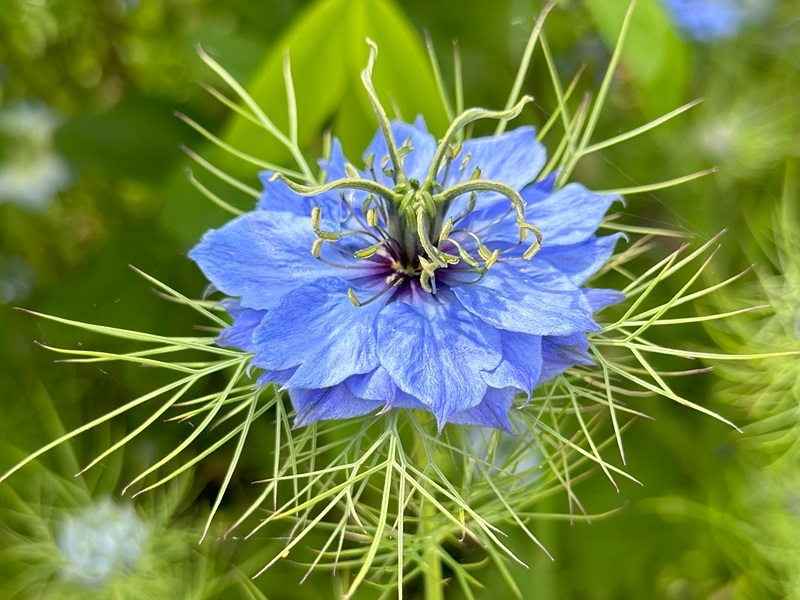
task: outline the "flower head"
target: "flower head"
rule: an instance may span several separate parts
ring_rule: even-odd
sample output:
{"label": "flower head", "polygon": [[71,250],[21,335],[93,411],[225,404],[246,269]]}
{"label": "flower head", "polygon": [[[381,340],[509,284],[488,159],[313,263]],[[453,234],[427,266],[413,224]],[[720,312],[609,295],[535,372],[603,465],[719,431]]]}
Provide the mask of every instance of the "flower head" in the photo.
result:
{"label": "flower head", "polygon": [[554,176],[537,181],[545,164],[545,152],[530,126],[495,136],[461,141],[463,128],[484,117],[505,120],[518,116],[529,97],[503,113],[473,108],[456,118],[440,143],[428,132],[421,117],[413,124],[389,122],[372,85],[371,75],[377,50],[374,45],[362,79],[381,128],[363,156],[365,169],[359,170],[347,161],[336,139],[328,159],[320,162],[329,183],[315,186],[298,185],[280,174],[262,173],[264,189],[256,210],[238,217],[219,230],[210,230],[189,254],[217,289],[233,298],[225,304],[235,323],[221,334],[219,343],[252,351],[253,365],[264,370],[259,382],[275,381],[287,389],[297,414],[296,427],[320,420],[353,417],[394,408],[418,408],[433,412],[441,429],[447,421],[509,429],[508,412],[517,393],[531,394],[536,385],[577,364],[591,364],[586,333],[597,330],[593,312],[622,298],[618,292],[579,287],[607,261],[619,236],[595,237],[594,232],[615,197],[596,194],[575,183],[556,191]]}
{"label": "flower head", "polygon": [[619,236],[595,237],[594,232],[615,197],[596,194],[575,183],[555,191],[553,176],[534,183],[545,163],[545,152],[529,126],[497,136],[454,142],[453,128],[439,145],[418,119],[414,125],[394,121],[377,134],[364,155],[365,169],[360,171],[347,162],[337,141],[323,166],[330,184],[306,188],[269,172],[262,175],[264,191],[256,209],[207,234],[190,254],[217,289],[234,298],[225,304],[235,323],[218,338],[220,343],[254,352],[253,364],[265,370],[261,382],[275,381],[287,388],[297,413],[298,426],[322,419],[346,418],[395,407],[424,408],[434,413],[441,427],[447,421],[509,428],[507,413],[517,392],[529,395],[538,384],[577,364],[590,364],[586,334],[598,329],[591,313],[620,299],[618,292],[580,288],[608,259]]}

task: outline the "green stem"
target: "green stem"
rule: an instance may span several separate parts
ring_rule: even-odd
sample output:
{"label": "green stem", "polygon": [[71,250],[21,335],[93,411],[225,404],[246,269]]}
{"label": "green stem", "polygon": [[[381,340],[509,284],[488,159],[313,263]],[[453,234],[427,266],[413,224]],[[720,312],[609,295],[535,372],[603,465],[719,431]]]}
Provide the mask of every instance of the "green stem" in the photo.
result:
{"label": "green stem", "polygon": [[[431,538],[424,553],[425,568],[423,569],[424,593],[425,600],[444,600],[445,595],[443,584],[441,559],[439,553],[439,540]],[[427,443],[424,438],[416,439],[413,451],[414,462],[418,468],[424,469],[423,465],[435,458],[426,447]],[[430,502],[423,503],[420,525],[423,532],[435,527],[438,522],[436,507]],[[436,491],[427,485],[430,495],[435,495]]]}
{"label": "green stem", "polygon": [[[436,546],[430,546],[425,553],[425,558],[426,568],[424,571],[424,582],[425,600],[443,600],[444,596],[441,561]],[[433,509],[432,505],[428,504],[426,510],[429,506]],[[426,514],[429,511],[425,510]]]}

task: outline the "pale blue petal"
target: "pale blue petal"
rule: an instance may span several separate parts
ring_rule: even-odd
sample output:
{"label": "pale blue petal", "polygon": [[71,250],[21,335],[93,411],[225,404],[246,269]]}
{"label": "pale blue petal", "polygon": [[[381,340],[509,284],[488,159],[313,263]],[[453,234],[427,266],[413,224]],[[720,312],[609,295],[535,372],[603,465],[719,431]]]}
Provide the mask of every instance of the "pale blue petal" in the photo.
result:
{"label": "pale blue petal", "polygon": [[545,194],[550,194],[554,192],[556,183],[561,170],[555,170],[548,175],[543,179],[533,183],[529,188],[537,190]]}
{"label": "pale blue petal", "polygon": [[592,312],[597,312],[611,305],[623,302],[627,298],[624,294],[615,290],[605,289],[585,288],[583,291],[591,308]]}
{"label": "pale blue petal", "polygon": [[[289,369],[276,371],[268,370],[262,372],[257,381],[258,386],[264,386],[273,383],[283,387],[297,369],[295,367]],[[252,367],[257,368],[254,364],[250,363]]]}
{"label": "pale blue petal", "polygon": [[310,220],[310,216],[313,208],[319,206],[321,210],[322,222],[330,226],[335,226],[343,220],[345,210],[338,191],[331,191],[315,196],[306,197],[295,193],[281,180],[272,180],[274,173],[270,171],[264,171],[259,174],[263,189],[257,205],[258,211],[285,212],[306,217]]}
{"label": "pale blue petal", "polygon": [[626,237],[622,232],[613,235],[601,237],[592,237],[580,243],[562,246],[549,246],[545,244],[532,260],[536,261],[544,260],[564,274],[576,285],[581,285],[604,265],[612,255],[618,239]]}
{"label": "pale blue petal", "polygon": [[513,433],[512,427],[507,414],[511,408],[515,394],[513,388],[499,389],[489,388],[484,397],[478,405],[451,415],[447,422],[460,424],[492,427],[509,433]]}
{"label": "pale blue petal", "polygon": [[615,201],[620,200],[620,196],[594,193],[577,183],[573,183],[552,194],[545,194],[534,185],[522,190],[521,194],[526,203],[525,219],[541,230],[543,237],[543,248],[555,245],[563,245],[576,244],[584,241],[594,234],[611,205]]}
{"label": "pale blue petal", "polygon": [[594,366],[595,363],[590,354],[588,340],[585,334],[577,333],[567,336],[548,336],[542,338],[542,368],[539,383],[543,383],[552,379],[575,365]]}
{"label": "pale blue petal", "polygon": [[[470,179],[477,167],[481,169],[481,179],[501,182],[516,190],[520,190],[534,180],[544,166],[546,159],[546,150],[536,139],[535,129],[531,127],[522,127],[498,136],[477,138],[465,141],[460,153],[453,162],[443,187],[447,188]],[[475,223],[491,219],[489,213],[509,207],[509,201],[505,196],[492,192],[487,192],[480,195],[477,202],[478,210],[490,211],[475,219]],[[454,201],[448,212],[448,217],[455,217],[463,213],[469,200],[469,195],[462,195]],[[464,224],[465,227],[476,227]],[[469,160],[464,164],[468,156]]]}
{"label": "pale blue petal", "polygon": [[323,389],[305,389],[297,388],[289,389],[289,395],[295,410],[296,416],[293,426],[296,428],[306,426],[316,421],[352,418],[379,411],[386,404],[355,397],[344,383]]}
{"label": "pale blue petal", "polygon": [[485,394],[487,386],[482,377],[482,371],[491,371],[501,362],[500,334],[494,328],[474,317],[462,307],[449,291],[445,290],[436,295],[422,295],[390,304],[383,309],[378,318],[378,353],[381,363],[401,390],[417,398],[435,414],[440,424],[446,422],[451,414],[478,404]]}
{"label": "pale blue petal", "polygon": [[352,393],[356,396],[367,400],[380,401],[386,403],[392,403],[397,395],[399,390],[384,367],[379,367],[372,372],[350,376],[345,382]]}
{"label": "pale blue petal", "polygon": [[328,266],[315,259],[311,253],[311,246],[316,238],[309,219],[285,212],[253,211],[238,217],[219,229],[208,231],[197,246],[189,252],[189,257],[196,262],[207,278],[221,291],[227,295],[240,297],[242,306],[257,309],[269,309],[275,306],[285,294],[322,277],[340,275],[342,271]]}
{"label": "pale blue petal", "polygon": [[531,265],[524,261],[509,263],[500,263],[491,268],[479,283],[454,287],[453,291],[464,306],[481,319],[497,328],[535,335],[566,335],[577,332],[597,331],[598,327],[592,318],[591,308],[582,291],[565,276],[551,268],[542,268],[542,263]]}
{"label": "pale blue petal", "polygon": [[[402,146],[406,140],[410,138],[410,144],[414,150],[406,155],[403,161],[403,169],[408,179],[416,179],[421,182],[425,180],[432,162],[437,146],[436,140],[425,128],[424,121],[418,120],[414,125],[409,124],[398,121],[392,121],[391,127],[395,142],[398,148]],[[388,156],[388,149],[384,137],[379,129],[363,156],[364,161],[370,153],[375,155],[374,164],[376,175],[381,183],[391,186],[390,179],[383,176],[381,165],[384,157]],[[387,168],[392,168],[391,161],[385,164]],[[371,178],[371,173],[364,176]]]}
{"label": "pale blue petal", "polygon": [[381,300],[356,308],[347,297],[348,282],[335,278],[326,278],[314,282],[285,295],[279,304],[265,316],[253,336],[255,347],[254,363],[259,367],[275,371],[297,367],[295,374],[284,384],[290,388],[321,388],[338,384],[352,375],[370,372],[379,366],[376,344],[375,319],[382,307]]}
{"label": "pale blue petal", "polygon": [[343,152],[341,142],[336,138],[332,139],[330,156],[329,160],[321,159],[318,162],[320,166],[325,172],[327,176],[327,183],[338,179],[342,179],[348,177],[344,166],[348,162]]}
{"label": "pale blue petal", "polygon": [[252,338],[253,332],[266,314],[267,310],[258,310],[243,308],[238,301],[229,298],[220,302],[233,320],[233,325],[223,330],[216,339],[216,343],[220,346],[237,348],[252,353],[255,349]]}
{"label": "pale blue petal", "polygon": [[[532,127],[521,127],[497,136],[474,138],[464,142],[460,154],[453,162],[447,181],[442,184],[445,188],[470,179],[475,169],[480,167],[482,179],[502,182],[516,190],[520,190],[535,179],[546,162],[546,150],[536,139],[536,130]],[[468,156],[468,161],[462,170],[461,165]]]}
{"label": "pale blue petal", "polygon": [[393,408],[418,409],[426,410],[426,406],[417,399],[399,389],[383,366],[374,371],[366,374],[352,376],[345,382],[352,393],[357,397],[387,403]]}
{"label": "pale blue petal", "polygon": [[490,387],[501,389],[506,387],[515,388],[529,395],[539,380],[542,363],[541,348],[541,337],[532,335],[500,330],[503,359],[499,366],[492,371],[483,375],[484,379]]}

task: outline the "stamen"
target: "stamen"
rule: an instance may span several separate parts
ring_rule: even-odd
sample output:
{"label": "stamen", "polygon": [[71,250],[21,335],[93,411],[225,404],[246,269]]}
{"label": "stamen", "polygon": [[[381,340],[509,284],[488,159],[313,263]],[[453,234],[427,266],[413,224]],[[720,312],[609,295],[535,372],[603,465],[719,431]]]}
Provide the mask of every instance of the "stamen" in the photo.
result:
{"label": "stamen", "polygon": [[350,179],[361,179],[361,176],[357,169],[350,163],[345,163],[344,167],[347,175]]}
{"label": "stamen", "polygon": [[447,267],[446,263],[440,258],[438,249],[433,246],[430,241],[430,235],[428,221],[425,217],[424,210],[420,207],[416,213],[416,221],[418,237],[423,248],[426,252],[433,263],[437,267]]}
{"label": "stamen", "polygon": [[454,224],[458,224],[462,220],[468,216],[475,209],[477,200],[477,193],[474,192],[470,194],[470,198],[467,206],[464,212],[463,212],[454,219]]}
{"label": "stamen", "polygon": [[479,264],[473,259],[471,255],[467,253],[461,245],[456,240],[450,237],[446,239],[457,248],[460,257],[462,261],[474,269],[480,269]]}
{"label": "stamen", "polygon": [[365,159],[365,165],[367,169],[371,174],[373,181],[377,181],[377,180],[374,168],[375,153],[369,153]]}
{"label": "stamen", "polygon": [[354,257],[360,259],[364,259],[372,257],[376,253],[378,249],[387,244],[391,240],[385,239],[381,240],[381,241],[366,248],[358,250],[353,253]]}
{"label": "stamen", "polygon": [[364,302],[360,301],[352,288],[348,286],[348,298],[355,307],[362,307],[372,303],[394,287],[397,287],[402,281],[404,277],[396,275],[389,279],[386,285],[377,293]]}

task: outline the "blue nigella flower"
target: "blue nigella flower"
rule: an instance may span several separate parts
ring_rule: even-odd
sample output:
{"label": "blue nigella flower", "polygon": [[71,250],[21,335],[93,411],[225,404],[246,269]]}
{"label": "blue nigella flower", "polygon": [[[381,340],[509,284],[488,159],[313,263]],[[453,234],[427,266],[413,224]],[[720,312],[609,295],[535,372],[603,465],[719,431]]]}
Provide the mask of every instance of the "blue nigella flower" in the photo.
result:
{"label": "blue nigella flower", "polygon": [[253,365],[265,370],[258,383],[276,382],[288,390],[300,426],[324,419],[348,418],[398,407],[425,409],[435,414],[440,427],[449,422],[483,425],[509,430],[508,412],[517,393],[529,396],[535,387],[576,365],[592,365],[586,333],[599,330],[592,313],[623,298],[618,292],[580,287],[610,258],[619,235],[597,237],[594,232],[616,196],[597,194],[574,182],[556,191],[554,176],[536,181],[545,163],[545,151],[530,126],[499,135],[456,143],[456,124],[439,145],[419,118],[414,125],[387,121],[364,154],[365,169],[360,171],[347,162],[336,140],[329,160],[320,162],[330,184],[306,187],[269,172],[261,174],[264,190],[256,210],[242,215],[219,229],[209,231],[189,254],[217,289],[231,297],[223,302],[234,323],[219,336],[218,343],[253,352]]}
{"label": "blue nigella flower", "polygon": [[743,25],[745,18],[743,7],[734,0],[662,0],[679,28],[690,37],[701,42],[710,42],[714,40],[732,37],[738,34]]}

